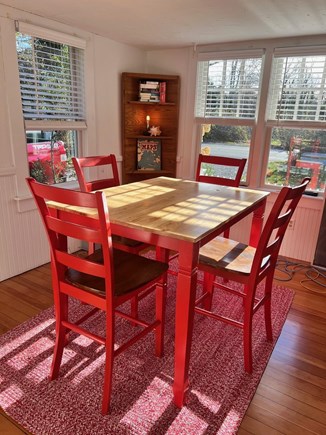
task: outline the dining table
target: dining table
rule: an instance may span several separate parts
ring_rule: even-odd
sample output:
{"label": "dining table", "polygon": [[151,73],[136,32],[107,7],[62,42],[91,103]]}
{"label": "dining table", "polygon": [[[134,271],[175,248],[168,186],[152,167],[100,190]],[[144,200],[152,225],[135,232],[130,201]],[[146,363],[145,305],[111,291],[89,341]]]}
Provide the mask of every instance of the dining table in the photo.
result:
{"label": "dining table", "polygon": [[[200,247],[202,246],[248,215],[252,214],[251,230],[249,236],[250,245],[257,246],[262,228],[267,197],[269,192],[241,187],[237,188],[167,177],[158,177],[104,189],[108,206],[112,233],[144,242],[156,247],[157,259],[168,261],[169,251],[177,251],[178,257],[175,316],[174,380],[173,385],[174,403],[181,408],[185,402],[187,390],[189,389],[189,371],[197,282],[197,269]],[[75,207],[77,213],[81,213],[89,217],[94,217],[95,210]],[[64,210],[67,206],[55,203],[53,207]]]}

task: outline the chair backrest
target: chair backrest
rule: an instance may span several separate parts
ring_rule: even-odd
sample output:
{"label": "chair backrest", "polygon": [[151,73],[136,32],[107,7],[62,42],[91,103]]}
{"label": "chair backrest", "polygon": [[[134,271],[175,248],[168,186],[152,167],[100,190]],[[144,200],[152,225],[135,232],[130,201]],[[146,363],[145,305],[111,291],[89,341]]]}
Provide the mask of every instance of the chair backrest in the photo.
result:
{"label": "chair backrest", "polygon": [[[73,157],[72,159],[81,191],[86,192],[90,192],[92,191],[106,188],[120,185],[117,164],[116,159],[114,153],[106,156],[92,156],[79,158]],[[111,167],[112,177],[103,179],[91,180],[93,181],[86,180],[83,168],[99,167],[97,166],[106,166]]]}
{"label": "chair backrest", "polygon": [[[238,187],[240,184],[241,178],[247,161],[244,157],[243,159],[225,157],[213,156],[208,156],[201,154],[199,154],[197,165],[196,174],[196,181],[204,182],[212,184],[216,184],[220,185]],[[202,164],[206,164],[212,165],[216,165],[224,167],[226,166],[230,168],[233,167],[235,170],[235,174],[231,178],[219,176],[209,175],[201,175]]]}
{"label": "chair backrest", "polygon": [[[39,210],[47,233],[50,246],[53,287],[54,291],[62,285],[69,286],[65,279],[65,270],[69,268],[97,277],[104,278],[107,303],[112,303],[112,285],[114,281],[113,272],[113,258],[111,232],[108,208],[105,196],[103,192],[88,193],[59,188],[39,183],[32,178],[26,178],[27,182],[34,197]],[[103,264],[99,264],[68,252],[67,245],[67,237],[73,238],[90,243],[102,244]],[[55,209],[48,206],[49,200],[74,207],[84,207],[94,209],[95,214],[93,218],[83,216],[71,210],[57,213]]]}
{"label": "chair backrest", "polygon": [[286,230],[301,197],[310,181],[310,178],[305,178],[299,186],[293,187],[283,187],[278,195],[265,224],[257,248],[251,271],[252,276],[257,276],[264,271],[263,264],[271,264],[273,268],[276,263],[278,255]]}

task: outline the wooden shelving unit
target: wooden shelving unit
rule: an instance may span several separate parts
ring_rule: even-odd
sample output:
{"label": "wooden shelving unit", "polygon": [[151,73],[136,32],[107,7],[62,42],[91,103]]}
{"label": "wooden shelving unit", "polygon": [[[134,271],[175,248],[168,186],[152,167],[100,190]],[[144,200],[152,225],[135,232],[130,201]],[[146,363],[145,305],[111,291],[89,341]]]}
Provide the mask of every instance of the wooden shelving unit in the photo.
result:
{"label": "wooden shelving unit", "polygon": [[[178,134],[180,81],[179,76],[172,75],[147,74],[126,72],[122,74],[122,153],[123,157],[122,168],[122,183],[128,183],[156,177],[162,175],[172,177],[176,177],[176,163]],[[150,126],[159,126],[162,132],[160,136],[156,136],[161,140],[161,171],[143,170],[137,170],[137,140],[151,137],[144,134],[146,127],[146,116],[150,115]],[[149,80],[153,81],[166,82],[166,102],[145,102],[139,101],[139,86],[141,80]]]}

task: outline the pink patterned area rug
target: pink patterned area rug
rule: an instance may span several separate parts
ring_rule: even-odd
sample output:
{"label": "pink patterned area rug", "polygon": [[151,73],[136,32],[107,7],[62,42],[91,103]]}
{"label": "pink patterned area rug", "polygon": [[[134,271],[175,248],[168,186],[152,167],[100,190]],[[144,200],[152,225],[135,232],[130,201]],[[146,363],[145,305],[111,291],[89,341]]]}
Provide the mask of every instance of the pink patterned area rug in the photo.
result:
{"label": "pink patterned area rug", "polygon": [[[66,348],[60,377],[55,381],[49,382],[48,378],[54,342],[54,317],[52,307],[0,337],[0,404],[7,414],[34,435],[115,434],[187,435],[214,434],[235,434],[254,394],[285,320],[293,298],[293,291],[280,286],[274,286],[272,307],[274,342],[266,342],[262,309],[254,318],[253,339],[254,371],[251,376],[246,373],[243,366],[242,331],[231,326],[196,315],[195,320],[190,370],[190,388],[186,405],[180,411],[173,403],[172,387],[174,367],[174,313],[176,278],[169,275],[165,343],[165,355],[162,359],[154,357],[154,341],[152,333],[115,359],[111,413],[104,417],[100,414],[104,357],[104,348],[85,338],[77,337]],[[214,303],[228,308],[235,315],[241,311],[241,301],[234,300],[233,296],[221,294]],[[125,322],[117,320],[117,342],[121,342],[131,329]],[[152,312],[153,299],[151,295],[141,302],[140,313],[146,317],[148,312]],[[103,327],[103,317],[100,313],[89,322],[98,333]],[[85,306],[74,303],[71,309],[78,312],[85,310]]]}

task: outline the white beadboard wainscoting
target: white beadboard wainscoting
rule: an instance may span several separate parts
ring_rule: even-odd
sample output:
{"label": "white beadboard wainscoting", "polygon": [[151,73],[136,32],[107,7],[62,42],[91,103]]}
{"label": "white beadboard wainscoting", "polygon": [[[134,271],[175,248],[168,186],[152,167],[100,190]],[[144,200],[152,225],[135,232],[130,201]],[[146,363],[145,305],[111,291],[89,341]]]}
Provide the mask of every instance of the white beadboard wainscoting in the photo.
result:
{"label": "white beadboard wainscoting", "polygon": [[[0,240],[1,244],[0,257],[0,281],[19,274],[45,263],[49,262],[49,247],[38,211],[30,200],[16,200],[15,174],[5,174],[3,170],[0,176]],[[323,204],[321,198],[302,198],[293,218],[294,224],[293,229],[287,231],[281,251],[281,255],[302,261],[313,262],[320,225]],[[248,241],[251,222],[250,216],[232,228],[231,235],[234,239],[244,242]],[[267,202],[266,217],[275,199],[276,194],[271,194]],[[69,247],[73,251],[81,248],[80,241],[75,241]],[[28,206],[24,206],[25,201]]]}
{"label": "white beadboard wainscoting", "polygon": [[[323,206],[323,202],[322,198],[302,197],[292,218],[293,223],[293,227],[287,229],[279,255],[302,261],[312,263],[314,258],[321,220]],[[240,241],[244,243],[248,243],[251,223],[251,217],[249,216],[231,229],[230,237]],[[265,215],[265,221],[277,196],[275,193],[271,193],[267,200]]]}
{"label": "white beadboard wainscoting", "polygon": [[[23,211],[19,211],[22,207],[16,199],[16,188],[15,175],[0,175],[0,241],[1,245],[0,256],[0,281],[4,280],[46,263],[50,261],[49,251],[49,247],[44,228],[38,211],[34,205],[31,210]],[[79,249],[80,245],[80,241],[74,241],[77,242],[70,246],[71,251]]]}

